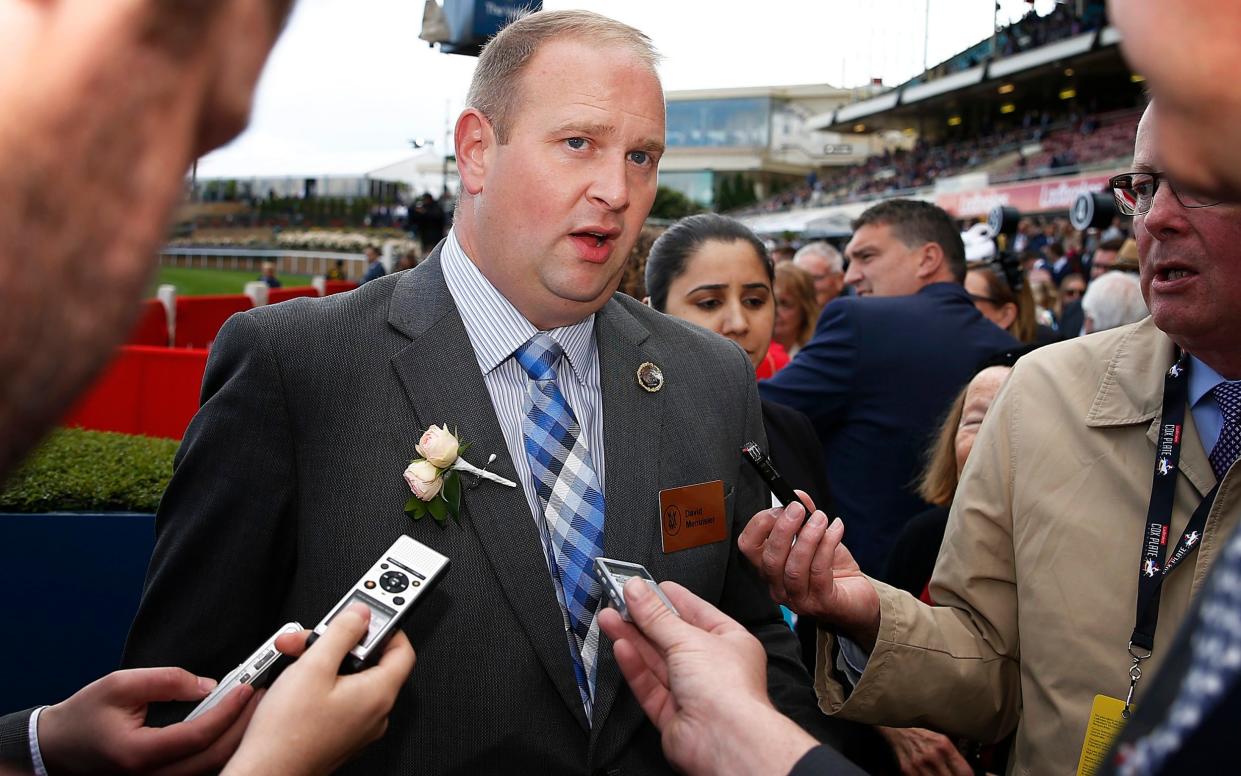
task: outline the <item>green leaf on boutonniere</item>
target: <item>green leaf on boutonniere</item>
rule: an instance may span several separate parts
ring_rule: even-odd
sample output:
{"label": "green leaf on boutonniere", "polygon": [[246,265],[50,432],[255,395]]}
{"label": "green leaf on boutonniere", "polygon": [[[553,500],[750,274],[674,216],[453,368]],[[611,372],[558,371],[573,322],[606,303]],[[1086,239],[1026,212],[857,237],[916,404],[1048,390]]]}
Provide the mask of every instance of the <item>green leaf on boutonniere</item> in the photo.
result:
{"label": "green leaf on boutonniere", "polygon": [[460,508],[462,492],[461,480],[458,472],[450,470],[443,475],[444,482],[442,492],[449,513],[458,524],[460,523]]}
{"label": "green leaf on boutonniere", "polygon": [[462,443],[459,447],[458,453],[458,457],[462,456],[468,451],[471,446],[471,443]]}
{"label": "green leaf on boutonniere", "polygon": [[426,509],[441,527],[445,526],[448,515],[448,506],[446,502],[437,495],[428,502],[424,502]]}
{"label": "green leaf on boutonniere", "polygon": [[416,521],[427,515],[427,505],[415,496],[411,496],[405,505],[404,510],[406,514]]}

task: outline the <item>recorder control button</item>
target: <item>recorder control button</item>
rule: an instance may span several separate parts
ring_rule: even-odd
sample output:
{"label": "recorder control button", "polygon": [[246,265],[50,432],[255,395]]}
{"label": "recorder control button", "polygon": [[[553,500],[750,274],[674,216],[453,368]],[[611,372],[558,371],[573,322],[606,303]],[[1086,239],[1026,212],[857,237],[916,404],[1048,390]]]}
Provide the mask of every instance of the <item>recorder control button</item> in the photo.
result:
{"label": "recorder control button", "polygon": [[254,670],[260,670],[266,666],[269,661],[275,657],[275,650],[268,650],[265,654],[258,659],[254,664]]}
{"label": "recorder control button", "polygon": [[372,580],[367,580],[364,584],[365,589],[373,589],[376,587],[376,583]]}
{"label": "recorder control button", "polygon": [[397,596],[393,598],[393,603],[398,606],[405,604],[405,600],[402,596]]}
{"label": "recorder control button", "polygon": [[409,578],[404,574],[398,571],[391,570],[384,573],[380,578],[380,584],[383,590],[391,594],[401,593],[409,587]]}

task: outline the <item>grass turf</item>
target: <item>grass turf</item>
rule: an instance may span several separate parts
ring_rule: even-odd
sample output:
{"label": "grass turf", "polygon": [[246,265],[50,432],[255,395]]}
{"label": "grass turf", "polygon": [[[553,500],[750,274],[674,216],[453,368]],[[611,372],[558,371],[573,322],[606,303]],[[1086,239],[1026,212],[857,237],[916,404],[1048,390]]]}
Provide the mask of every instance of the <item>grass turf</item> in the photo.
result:
{"label": "grass turf", "polygon": [[[154,296],[157,285],[168,283],[176,286],[178,295],[186,296],[216,294],[243,294],[245,283],[258,280],[259,273],[243,270],[191,269],[187,268],[161,267],[156,280],[147,296]],[[285,287],[310,285],[312,276],[308,275],[283,274],[278,276]]]}

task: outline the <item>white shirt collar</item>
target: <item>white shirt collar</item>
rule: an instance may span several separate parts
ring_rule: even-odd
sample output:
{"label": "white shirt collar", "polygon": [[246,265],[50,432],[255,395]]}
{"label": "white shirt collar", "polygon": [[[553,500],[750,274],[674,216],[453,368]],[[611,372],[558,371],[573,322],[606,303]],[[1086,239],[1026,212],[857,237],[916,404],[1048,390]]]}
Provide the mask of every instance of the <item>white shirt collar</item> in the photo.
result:
{"label": "white shirt collar", "polygon": [[[459,311],[483,374],[489,373],[506,360],[538,331],[483,274],[461,246],[453,230],[449,231],[440,255],[441,264],[446,283]],[[592,314],[580,322],[546,332],[562,347],[577,380],[584,383],[588,363],[595,355],[595,340],[593,334],[596,314]]]}

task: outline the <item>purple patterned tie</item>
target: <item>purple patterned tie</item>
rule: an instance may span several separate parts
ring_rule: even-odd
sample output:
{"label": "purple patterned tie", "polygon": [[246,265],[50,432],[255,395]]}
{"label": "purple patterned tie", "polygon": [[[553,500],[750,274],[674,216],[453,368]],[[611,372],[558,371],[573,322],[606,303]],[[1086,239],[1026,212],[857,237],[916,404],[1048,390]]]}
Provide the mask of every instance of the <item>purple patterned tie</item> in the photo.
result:
{"label": "purple patterned tie", "polygon": [[1241,454],[1241,382],[1222,382],[1212,389],[1223,418],[1223,423],[1219,437],[1209,456],[1210,463],[1218,480],[1222,480],[1234,462]]}

